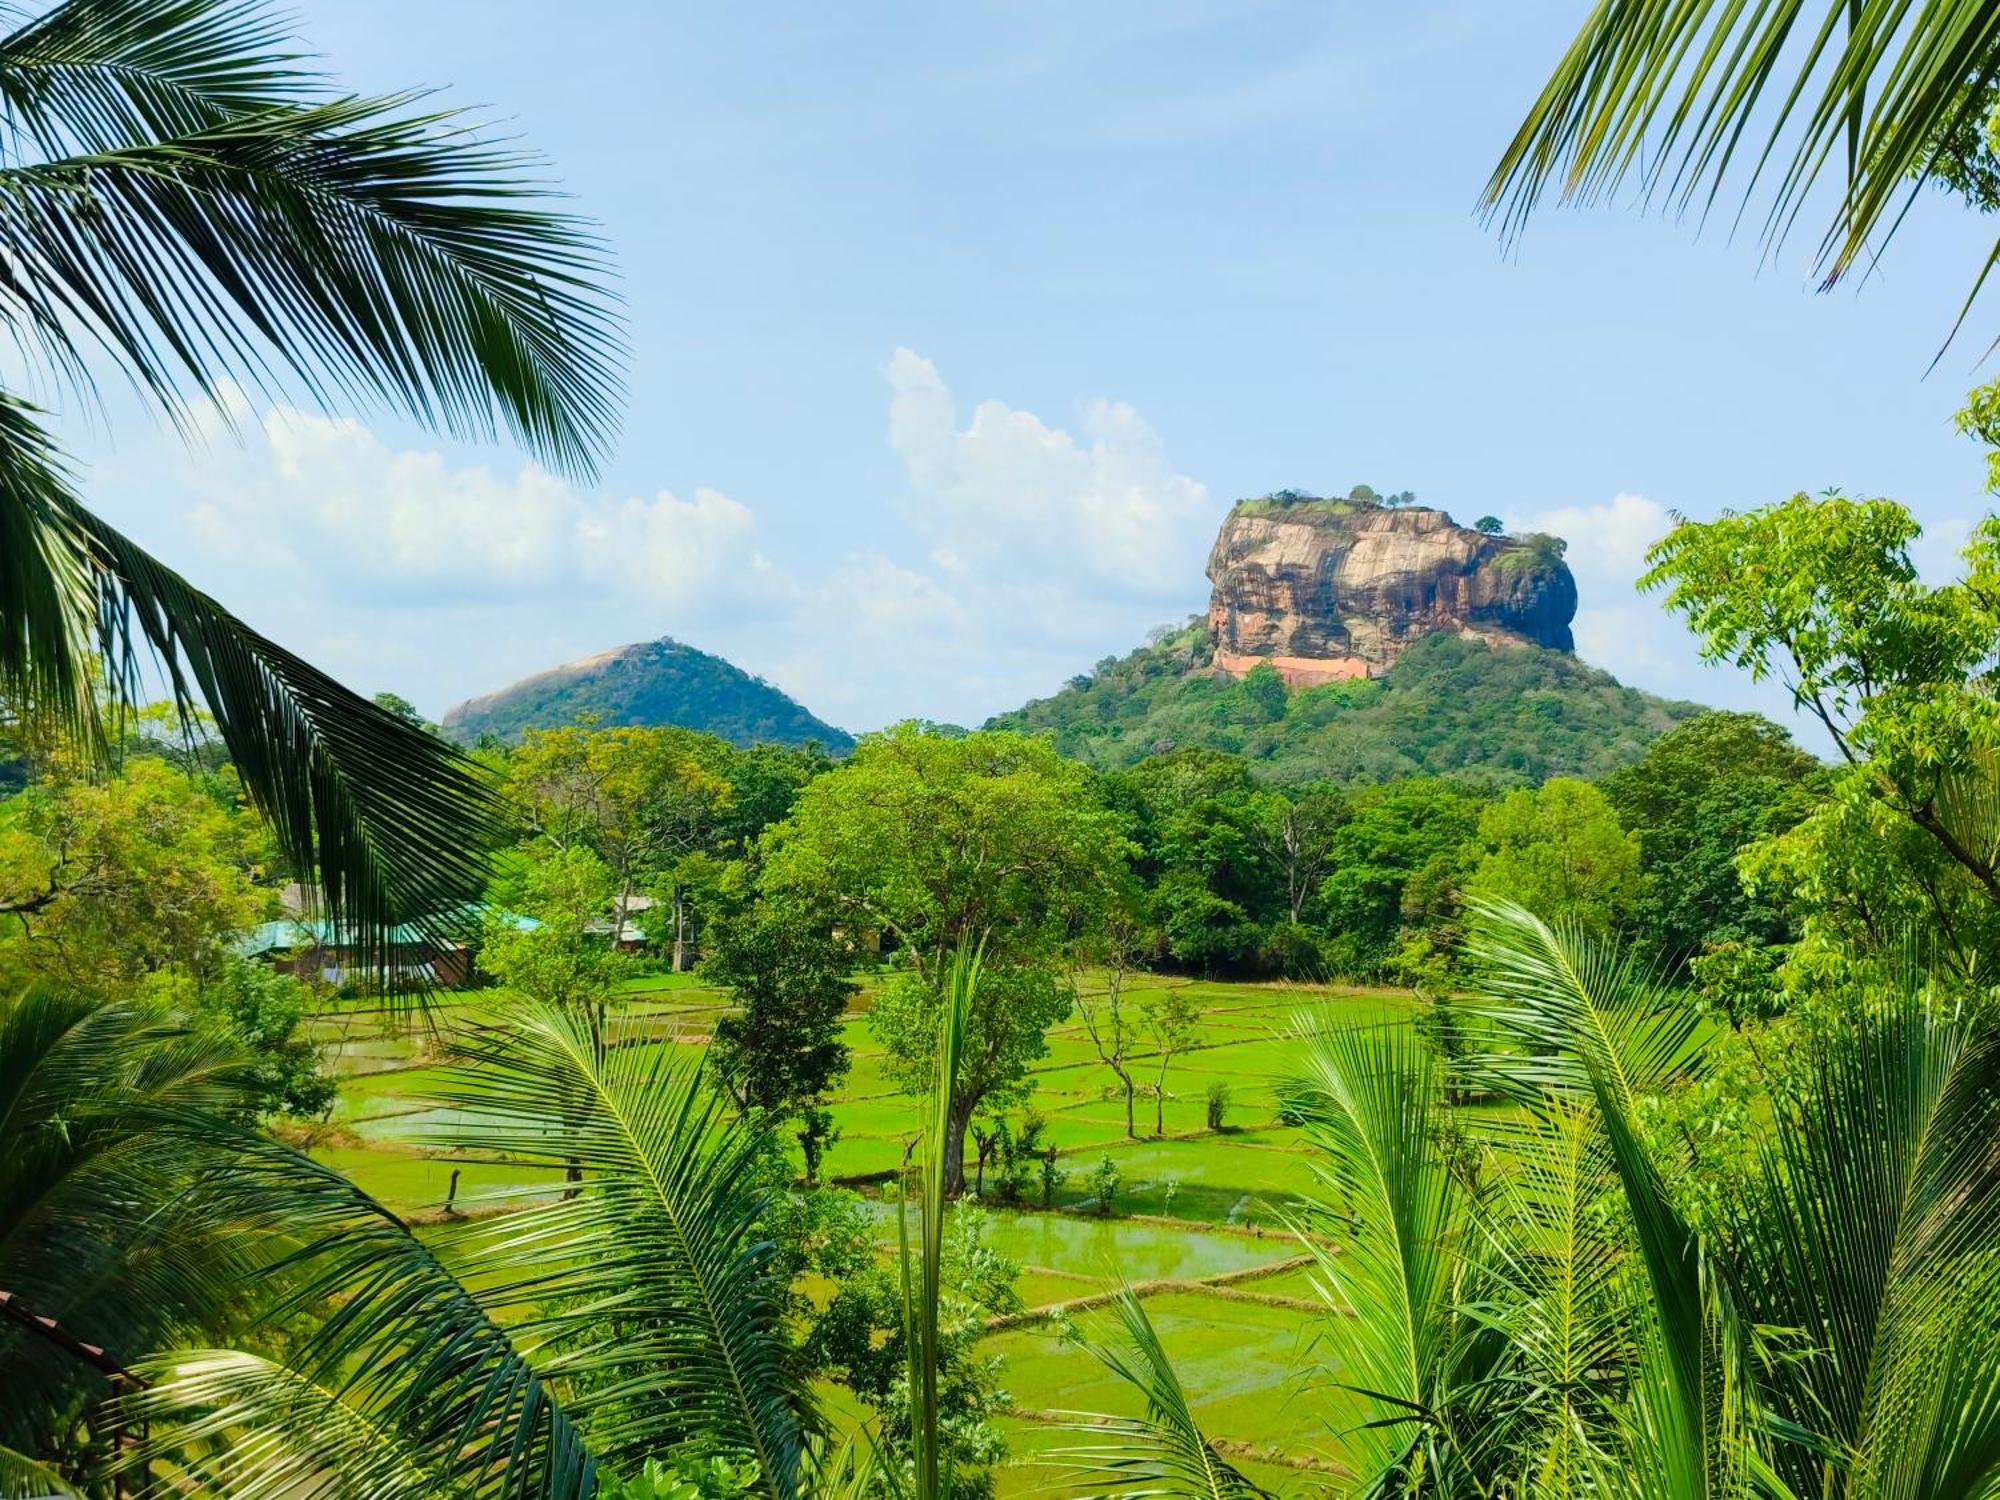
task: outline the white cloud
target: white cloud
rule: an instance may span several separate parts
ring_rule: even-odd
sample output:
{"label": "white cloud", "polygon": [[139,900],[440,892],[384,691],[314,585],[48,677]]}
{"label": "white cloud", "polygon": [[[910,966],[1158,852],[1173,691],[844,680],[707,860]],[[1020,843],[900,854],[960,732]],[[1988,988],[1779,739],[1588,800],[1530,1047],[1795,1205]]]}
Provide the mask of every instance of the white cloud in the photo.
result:
{"label": "white cloud", "polygon": [[953,396],[931,361],[904,347],[897,350],[886,371],[891,390],[889,440],[907,467],[912,519],[939,540],[932,557],[943,569],[974,572],[991,582],[1008,576],[1058,576],[1138,598],[1179,597],[1195,574],[1218,517],[1203,483],[1172,469],[1159,436],[1129,404],[1100,399],[1087,402],[1080,411],[1080,437],[997,400],[981,401],[961,429]]}
{"label": "white cloud", "polygon": [[407,603],[520,603],[566,595],[580,584],[678,609],[742,588],[770,571],[757,546],[750,509],[716,489],[698,489],[690,500],[662,490],[650,498],[612,500],[589,495],[531,463],[507,475],[482,465],[454,466],[438,451],[391,449],[359,422],[276,408],[248,430],[244,443],[217,442],[189,466],[185,484],[198,498],[186,515],[202,548],[221,561],[295,572],[303,585],[341,595]]}

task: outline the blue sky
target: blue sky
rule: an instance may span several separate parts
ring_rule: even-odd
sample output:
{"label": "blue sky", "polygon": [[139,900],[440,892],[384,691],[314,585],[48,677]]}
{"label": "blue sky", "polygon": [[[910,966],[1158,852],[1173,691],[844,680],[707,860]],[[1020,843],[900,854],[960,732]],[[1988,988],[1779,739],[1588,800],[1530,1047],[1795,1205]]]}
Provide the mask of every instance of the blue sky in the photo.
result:
{"label": "blue sky", "polygon": [[602,482],[581,490],[533,470],[515,450],[453,446],[375,412],[339,422],[242,405],[238,429],[186,457],[136,413],[114,409],[110,433],[69,427],[104,510],[269,631],[367,691],[394,687],[431,711],[564,658],[665,633],[726,654],[854,730],[913,715],[974,723],[1203,606],[1205,549],[1230,499],[1279,487],[1409,489],[1467,521],[1485,512],[1565,531],[1582,588],[1581,650],[1637,686],[1725,703],[1777,701],[1696,663],[1680,628],[1630,591],[1639,551],[1674,509],[1701,516],[1835,485],[1904,499],[1933,530],[1925,561],[1940,568],[1982,501],[1982,455],[1949,429],[1985,340],[1969,337],[1925,373],[1993,230],[1943,198],[1919,208],[1866,288],[1814,294],[1804,238],[1771,265],[1751,240],[1622,209],[1546,212],[1510,251],[1472,213],[1487,170],[1587,6],[1580,0],[1282,4],[700,5],[504,0],[302,0],[299,29],[343,80],[362,90],[434,84],[452,101],[493,107],[607,231],[629,306],[633,364],[626,430]]}

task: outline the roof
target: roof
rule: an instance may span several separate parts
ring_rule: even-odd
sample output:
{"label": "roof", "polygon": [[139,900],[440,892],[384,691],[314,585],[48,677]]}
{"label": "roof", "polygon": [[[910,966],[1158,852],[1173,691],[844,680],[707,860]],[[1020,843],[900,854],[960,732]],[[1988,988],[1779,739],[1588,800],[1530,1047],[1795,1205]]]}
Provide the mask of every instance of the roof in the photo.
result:
{"label": "roof", "polygon": [[[357,924],[303,916],[283,918],[258,924],[230,945],[232,953],[245,958],[309,948],[345,948],[361,946]],[[486,909],[476,904],[431,916],[427,921],[399,924],[387,929],[386,940],[390,946],[430,947],[441,932],[467,931],[489,916]],[[534,918],[507,912],[495,912],[491,917],[517,930],[530,930],[540,925]]]}

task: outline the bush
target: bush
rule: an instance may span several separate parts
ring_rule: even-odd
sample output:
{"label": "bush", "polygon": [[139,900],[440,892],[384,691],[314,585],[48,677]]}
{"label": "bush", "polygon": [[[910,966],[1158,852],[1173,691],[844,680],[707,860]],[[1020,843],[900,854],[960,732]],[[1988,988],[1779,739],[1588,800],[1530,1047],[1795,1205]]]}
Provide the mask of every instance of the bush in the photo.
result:
{"label": "bush", "polygon": [[1121,1179],[1119,1169],[1109,1156],[1105,1154],[1087,1180],[1095,1212],[1100,1216],[1108,1216],[1112,1209]]}
{"label": "bush", "polygon": [[1057,1165],[1058,1151],[1056,1146],[1050,1144],[1042,1154],[1040,1178],[1042,1194],[1042,1208],[1048,1209],[1053,1207],[1055,1193],[1066,1175]]}
{"label": "bush", "polygon": [[1219,1132],[1225,1129],[1225,1116],[1230,1103],[1231,1091],[1227,1082],[1216,1081],[1209,1083],[1206,1094],[1206,1122],[1209,1130]]}

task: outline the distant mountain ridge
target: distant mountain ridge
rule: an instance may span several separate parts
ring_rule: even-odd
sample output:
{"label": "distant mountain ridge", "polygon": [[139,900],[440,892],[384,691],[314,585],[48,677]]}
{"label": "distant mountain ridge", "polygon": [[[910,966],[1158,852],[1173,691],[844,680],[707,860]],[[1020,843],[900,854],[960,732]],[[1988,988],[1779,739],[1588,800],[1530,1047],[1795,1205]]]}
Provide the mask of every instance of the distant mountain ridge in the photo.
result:
{"label": "distant mountain ridge", "polygon": [[518,740],[525,730],[561,727],[588,713],[603,727],[671,725],[710,733],[741,747],[764,742],[797,746],[813,741],[836,753],[853,748],[853,736],[818,718],[783,691],[723,659],[666,636],[597,653],[530,676],[496,692],[458,704],[446,712],[441,725],[448,736],[468,745],[489,734],[507,741]]}

